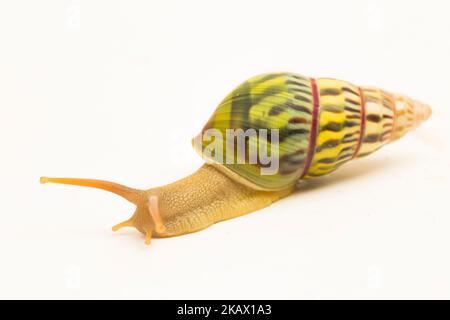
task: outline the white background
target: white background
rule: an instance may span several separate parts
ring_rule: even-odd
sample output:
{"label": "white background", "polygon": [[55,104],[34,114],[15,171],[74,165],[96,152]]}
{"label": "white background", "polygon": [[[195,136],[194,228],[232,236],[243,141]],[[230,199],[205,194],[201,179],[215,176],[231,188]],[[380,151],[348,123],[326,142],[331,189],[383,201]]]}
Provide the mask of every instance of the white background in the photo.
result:
{"label": "white background", "polygon": [[[450,176],[449,124],[450,88],[450,6],[448,1],[157,1],[1,1],[0,10],[0,298],[450,298],[450,213],[449,206]],[[135,208],[115,195],[96,190],[38,183],[39,175],[102,178],[141,188],[166,184],[194,172],[203,161],[191,150],[190,139],[197,134],[221,99],[240,82],[253,75],[273,71],[289,71],[316,77],[334,77],[360,84],[376,85],[420,99],[433,106],[433,117],[414,133],[366,158],[348,164],[334,174],[309,184],[300,192],[264,210],[214,226],[199,233],[168,239],[155,239],[149,248],[144,245],[142,235],[130,228],[113,234],[109,227],[129,217]]]}

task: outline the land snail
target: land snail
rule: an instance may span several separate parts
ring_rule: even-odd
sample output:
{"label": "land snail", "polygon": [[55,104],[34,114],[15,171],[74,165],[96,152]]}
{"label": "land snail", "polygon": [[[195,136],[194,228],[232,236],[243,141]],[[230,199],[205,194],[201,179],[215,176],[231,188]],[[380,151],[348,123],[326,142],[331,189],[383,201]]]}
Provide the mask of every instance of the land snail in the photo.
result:
{"label": "land snail", "polygon": [[171,237],[198,231],[218,222],[243,215],[261,209],[290,194],[295,190],[299,181],[313,179],[333,172],[346,162],[369,155],[388,143],[396,140],[428,118],[432,112],[429,106],[400,94],[393,94],[375,87],[359,87],[345,81],[326,78],[315,79],[292,73],[268,73],[251,78],[240,85],[222,101],[197,138],[193,139],[194,148],[208,161],[197,172],[172,184],[145,190],[134,189],[108,181],[85,179],[40,177],[41,184],[48,182],[93,187],[112,192],[135,204],[137,208],[131,218],[113,227],[113,232],[125,227],[134,227],[144,234],[146,244],[150,244],[152,238]]}

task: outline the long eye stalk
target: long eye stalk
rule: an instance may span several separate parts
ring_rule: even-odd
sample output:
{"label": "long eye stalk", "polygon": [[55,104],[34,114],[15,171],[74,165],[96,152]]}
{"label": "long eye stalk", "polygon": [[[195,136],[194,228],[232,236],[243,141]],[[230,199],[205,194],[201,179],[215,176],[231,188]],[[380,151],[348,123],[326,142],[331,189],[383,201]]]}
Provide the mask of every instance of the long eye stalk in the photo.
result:
{"label": "long eye stalk", "polygon": [[82,186],[100,189],[116,194],[137,205],[143,200],[144,191],[127,187],[123,185],[112,182],[107,181],[90,179],[68,178],[59,178],[41,177],[39,182],[43,184],[48,183],[52,183]]}

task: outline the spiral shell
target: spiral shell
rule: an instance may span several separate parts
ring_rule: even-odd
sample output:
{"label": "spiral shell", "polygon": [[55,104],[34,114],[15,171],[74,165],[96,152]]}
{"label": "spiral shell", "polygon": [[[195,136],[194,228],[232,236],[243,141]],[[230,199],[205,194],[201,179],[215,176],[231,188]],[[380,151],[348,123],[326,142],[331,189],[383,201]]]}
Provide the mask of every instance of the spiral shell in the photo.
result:
{"label": "spiral shell", "polygon": [[[318,177],[332,172],[348,161],[371,154],[390,141],[396,140],[428,118],[432,110],[426,105],[402,95],[392,94],[376,87],[359,87],[345,81],[325,78],[315,79],[291,73],[271,73],[254,77],[244,82],[229,94],[220,104],[197,138],[196,151],[206,158],[214,162],[229,175],[257,189],[270,190],[280,190],[296,183],[300,180]],[[217,150],[214,159],[204,153],[207,145],[202,138],[209,129],[219,130],[226,138],[226,131],[230,129],[255,130],[266,129],[270,132],[274,129],[278,131],[279,169],[275,174],[267,175],[261,174],[261,169],[265,164],[260,161],[256,163],[238,163],[238,161],[226,162],[226,148]],[[273,140],[270,134],[266,137],[259,137],[253,141],[247,141],[247,144],[267,145],[269,149]],[[246,157],[250,156],[252,148],[246,148]],[[224,147],[230,141],[224,141]]]}

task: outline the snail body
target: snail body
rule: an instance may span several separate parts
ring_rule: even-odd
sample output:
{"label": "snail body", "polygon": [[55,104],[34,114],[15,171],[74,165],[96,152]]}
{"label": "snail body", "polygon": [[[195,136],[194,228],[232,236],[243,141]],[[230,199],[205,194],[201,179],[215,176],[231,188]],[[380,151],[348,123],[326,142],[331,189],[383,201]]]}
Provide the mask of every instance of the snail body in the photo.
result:
{"label": "snail body", "polygon": [[[41,183],[50,182],[94,187],[113,192],[136,204],[137,209],[130,219],[113,227],[114,232],[123,227],[135,227],[145,235],[147,245],[153,237],[170,237],[198,231],[218,222],[252,212],[265,207],[293,192],[299,181],[312,179],[331,173],[348,161],[369,155],[388,143],[398,139],[427,119],[432,112],[429,106],[403,95],[393,94],[375,87],[359,87],[345,81],[325,78],[314,79],[291,73],[270,73],[251,78],[240,85],[222,101],[199,135],[193,140],[194,148],[207,162],[194,174],[177,182],[162,187],[145,190],[132,189],[115,183],[99,180],[41,177]],[[265,135],[244,136],[243,153],[229,151],[238,149],[235,135],[230,136],[229,132],[256,132],[265,129]],[[267,151],[276,161],[276,170],[267,173],[269,163],[261,157],[261,150]],[[211,140],[217,146],[211,154]],[[211,132],[215,133],[214,139],[209,139]]]}

